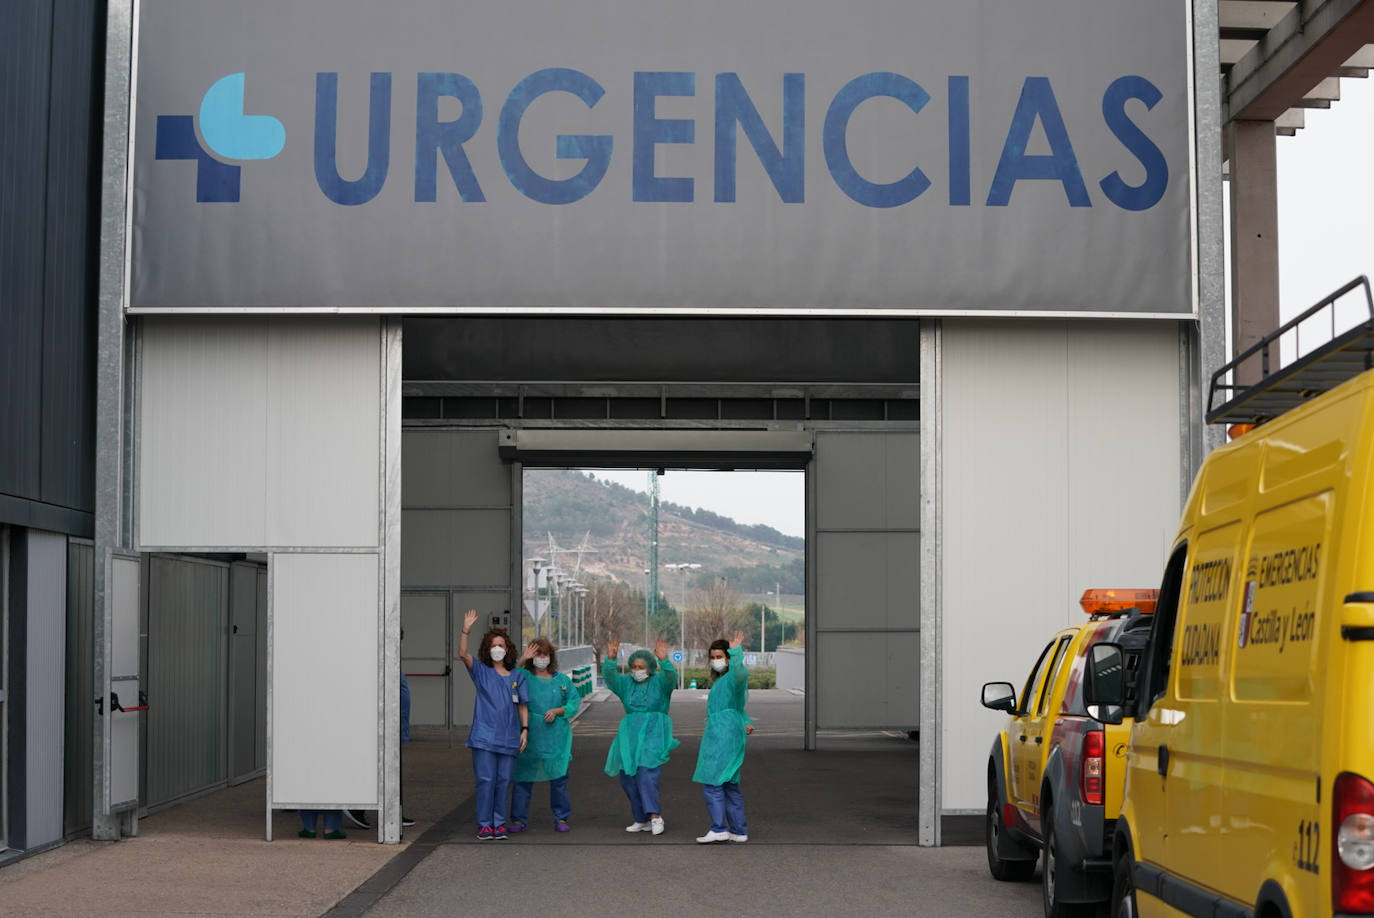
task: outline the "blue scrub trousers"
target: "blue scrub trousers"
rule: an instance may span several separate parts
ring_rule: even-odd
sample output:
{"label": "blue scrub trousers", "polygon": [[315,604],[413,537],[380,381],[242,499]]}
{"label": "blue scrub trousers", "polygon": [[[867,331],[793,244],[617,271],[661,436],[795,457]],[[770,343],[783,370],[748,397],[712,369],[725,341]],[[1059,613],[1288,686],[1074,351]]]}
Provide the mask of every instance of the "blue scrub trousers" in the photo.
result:
{"label": "blue scrub trousers", "polygon": [[649,822],[649,813],[659,814],[659,785],[660,767],[649,768],[641,766],[633,776],[621,772],[618,776],[621,785],[630,803],[634,821],[641,823]]}
{"label": "blue scrub trousers", "polygon": [[707,808],[711,823],[710,829],[714,832],[727,832],[738,835],[747,835],[747,825],[740,786],[738,782],[721,785],[702,785]]}
{"label": "blue scrub trousers", "polygon": [[316,832],[320,816],[323,816],[324,832],[340,831],[341,827],[343,814],[341,810],[318,810],[302,809],[300,813],[303,826],[307,831]]}
{"label": "blue scrub trousers", "polygon": [[[567,820],[572,812],[567,790],[568,777],[566,774],[560,778],[549,781],[550,797],[550,808],[556,820]],[[527,825],[534,782],[515,782],[512,803],[512,821]]]}
{"label": "blue scrub trousers", "polygon": [[472,748],[473,763],[475,779],[477,821],[479,828],[505,826],[507,801],[510,794],[510,787],[517,754],[503,754],[479,748]]}

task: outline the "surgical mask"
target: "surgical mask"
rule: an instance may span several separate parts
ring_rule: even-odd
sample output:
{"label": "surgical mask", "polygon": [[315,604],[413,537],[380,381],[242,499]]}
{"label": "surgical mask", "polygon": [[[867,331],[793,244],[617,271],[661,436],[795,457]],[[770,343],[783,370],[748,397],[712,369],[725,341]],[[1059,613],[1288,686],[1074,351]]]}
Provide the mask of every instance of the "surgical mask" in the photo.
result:
{"label": "surgical mask", "polygon": [[716,659],[710,660],[710,667],[717,673],[723,673],[728,667],[728,659]]}
{"label": "surgical mask", "polygon": [[647,670],[639,669],[632,670],[631,675],[636,682],[644,682],[649,678],[649,674]]}
{"label": "surgical mask", "polygon": [[496,662],[500,662],[504,660],[506,653],[504,646],[500,645],[492,645],[489,650],[489,653],[492,660]]}
{"label": "surgical mask", "polygon": [[534,666],[539,670],[545,670],[549,666],[550,658],[546,656],[535,656],[533,659]]}

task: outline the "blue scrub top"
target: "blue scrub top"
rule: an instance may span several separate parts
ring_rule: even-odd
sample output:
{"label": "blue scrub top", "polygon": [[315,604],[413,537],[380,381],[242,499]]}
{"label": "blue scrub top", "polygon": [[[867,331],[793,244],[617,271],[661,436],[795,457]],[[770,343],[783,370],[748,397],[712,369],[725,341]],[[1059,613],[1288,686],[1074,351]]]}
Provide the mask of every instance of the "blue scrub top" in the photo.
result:
{"label": "blue scrub top", "polygon": [[491,667],[474,657],[469,673],[476,689],[473,719],[466,745],[470,748],[478,748],[502,754],[515,755],[519,754],[521,727],[516,703],[528,703],[527,671],[520,667],[504,677]]}

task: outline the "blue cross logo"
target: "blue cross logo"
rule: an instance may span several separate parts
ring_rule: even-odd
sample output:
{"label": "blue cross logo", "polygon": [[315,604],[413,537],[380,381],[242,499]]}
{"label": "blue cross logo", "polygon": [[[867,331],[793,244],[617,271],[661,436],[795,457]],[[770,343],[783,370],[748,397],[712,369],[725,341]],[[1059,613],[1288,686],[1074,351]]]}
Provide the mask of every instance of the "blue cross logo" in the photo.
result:
{"label": "blue cross logo", "polygon": [[160,115],[157,119],[155,159],[188,159],[197,162],[196,202],[239,202],[241,166],[224,161],[239,161],[269,159],[276,156],[285,145],[286,133],[281,121],[269,115],[248,115],[244,113],[244,72],[224,76],[209,88],[202,99],[198,116],[201,136],[208,150],[202,146],[196,132],[196,119],[189,115]]}

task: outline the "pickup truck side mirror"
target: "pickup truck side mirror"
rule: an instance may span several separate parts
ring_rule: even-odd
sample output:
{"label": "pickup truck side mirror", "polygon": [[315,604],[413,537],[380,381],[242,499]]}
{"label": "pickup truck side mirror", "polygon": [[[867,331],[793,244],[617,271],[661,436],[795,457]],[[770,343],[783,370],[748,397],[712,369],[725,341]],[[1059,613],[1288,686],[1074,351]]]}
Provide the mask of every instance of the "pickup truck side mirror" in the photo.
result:
{"label": "pickup truck side mirror", "polygon": [[991,682],[983,685],[982,690],[981,702],[983,706],[991,709],[1016,714],[1015,690],[1011,683],[1005,682]]}
{"label": "pickup truck side mirror", "polygon": [[1108,642],[1093,644],[1089,649],[1084,690],[1084,698],[1089,715],[1105,724],[1119,724],[1124,720],[1127,682],[1124,651],[1120,644]]}

